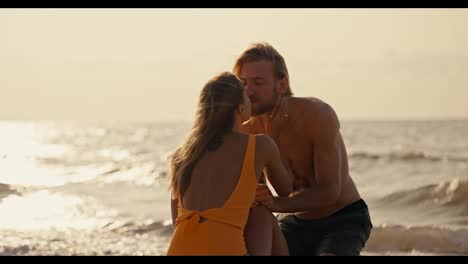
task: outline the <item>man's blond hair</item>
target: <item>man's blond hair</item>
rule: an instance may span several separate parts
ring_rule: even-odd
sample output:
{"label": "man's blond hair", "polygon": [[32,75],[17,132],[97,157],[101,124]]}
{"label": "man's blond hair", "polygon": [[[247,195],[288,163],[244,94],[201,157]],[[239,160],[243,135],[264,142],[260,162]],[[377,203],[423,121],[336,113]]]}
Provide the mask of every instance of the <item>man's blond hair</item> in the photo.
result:
{"label": "man's blond hair", "polygon": [[286,64],[284,59],[278,51],[274,47],[269,44],[265,42],[253,43],[247,50],[242,53],[236,61],[234,66],[233,71],[238,77],[242,67],[245,63],[254,62],[263,60],[270,61],[273,66],[274,76],[279,80],[286,78],[287,85],[286,90],[284,96],[292,96],[293,94],[290,87],[289,80],[289,76]]}

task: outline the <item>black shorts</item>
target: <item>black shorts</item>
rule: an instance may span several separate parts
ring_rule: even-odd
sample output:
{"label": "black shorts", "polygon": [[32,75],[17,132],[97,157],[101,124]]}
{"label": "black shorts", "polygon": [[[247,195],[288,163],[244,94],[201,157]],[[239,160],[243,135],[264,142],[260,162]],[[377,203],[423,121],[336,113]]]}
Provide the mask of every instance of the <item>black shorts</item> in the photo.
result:
{"label": "black shorts", "polygon": [[330,216],[325,218],[315,220],[304,220],[300,219],[294,215],[288,215],[280,220],[280,227],[287,241],[290,255],[319,255],[323,253],[330,253],[336,255],[355,256],[360,255],[360,252],[368,240],[373,226],[370,217],[366,203],[362,199],[349,205]]}

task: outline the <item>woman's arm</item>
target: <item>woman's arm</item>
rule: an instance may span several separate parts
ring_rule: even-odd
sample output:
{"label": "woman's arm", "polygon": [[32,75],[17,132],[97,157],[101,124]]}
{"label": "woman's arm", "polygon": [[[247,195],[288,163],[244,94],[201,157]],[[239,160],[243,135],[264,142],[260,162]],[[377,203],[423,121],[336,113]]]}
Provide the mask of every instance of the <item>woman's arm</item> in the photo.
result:
{"label": "woman's arm", "polygon": [[280,196],[288,196],[292,192],[293,188],[293,176],[288,170],[282,160],[280,152],[276,144],[271,137],[264,135],[259,136],[259,145],[261,149],[261,153],[266,156],[265,157],[266,162],[265,165],[266,176],[269,181],[276,192]]}

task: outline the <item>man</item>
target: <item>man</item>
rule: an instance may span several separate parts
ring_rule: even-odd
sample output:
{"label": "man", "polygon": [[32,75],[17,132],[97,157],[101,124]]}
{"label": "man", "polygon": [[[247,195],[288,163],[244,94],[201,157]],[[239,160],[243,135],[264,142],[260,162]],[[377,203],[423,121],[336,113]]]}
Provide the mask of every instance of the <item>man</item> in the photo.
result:
{"label": "man", "polygon": [[268,43],[256,43],[243,52],[237,60],[233,71],[245,85],[252,105],[252,118],[244,124],[245,131],[254,134],[267,134],[273,138],[280,149],[283,160],[294,177],[294,192],[288,197],[274,197],[265,185],[258,185],[256,201],[281,214],[280,227],[287,241],[290,255],[359,255],[369,237],[372,227],[367,205],[362,199],[349,173],[346,149],[340,131],[340,123],[333,108],[319,99],[293,97],[289,82],[289,74],[283,57]]}

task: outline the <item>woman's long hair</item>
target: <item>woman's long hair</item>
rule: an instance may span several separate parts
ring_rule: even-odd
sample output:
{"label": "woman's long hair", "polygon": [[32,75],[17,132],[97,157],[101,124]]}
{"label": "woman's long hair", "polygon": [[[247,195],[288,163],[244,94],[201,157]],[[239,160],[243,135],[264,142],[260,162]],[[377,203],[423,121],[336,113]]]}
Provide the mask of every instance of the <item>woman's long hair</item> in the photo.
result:
{"label": "woman's long hair", "polygon": [[173,197],[177,197],[185,192],[190,182],[192,171],[196,163],[205,152],[210,143],[220,138],[223,134],[232,130],[234,124],[235,112],[239,105],[243,103],[244,88],[240,80],[234,74],[227,72],[223,72],[208,81],[200,93],[198,106],[193,127],[185,141],[170,157],[170,183],[169,188]]}

